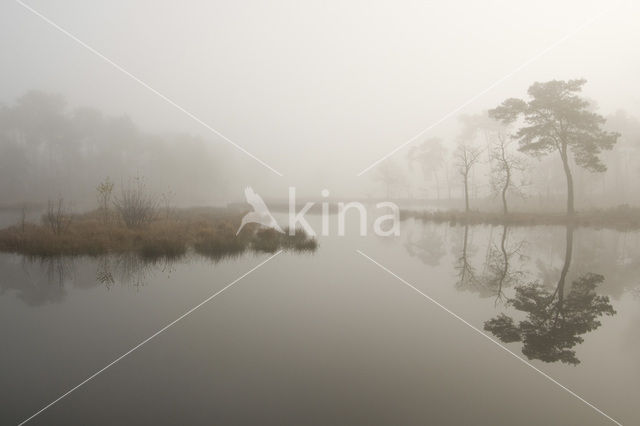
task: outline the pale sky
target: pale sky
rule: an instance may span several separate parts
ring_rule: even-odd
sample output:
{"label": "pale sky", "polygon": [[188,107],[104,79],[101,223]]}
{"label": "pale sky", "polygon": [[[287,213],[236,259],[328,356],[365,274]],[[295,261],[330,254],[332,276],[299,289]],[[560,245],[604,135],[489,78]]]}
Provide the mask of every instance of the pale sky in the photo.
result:
{"label": "pale sky", "polygon": [[[370,176],[355,177],[358,172],[451,111],[609,7],[608,13],[461,110],[471,114],[496,105],[508,97],[524,97],[531,82],[586,77],[585,95],[596,100],[605,115],[621,108],[640,117],[640,3],[621,1],[273,1],[269,2],[147,1],[26,0],[27,3],[284,174],[280,178],[244,154],[237,153],[239,167],[246,168],[247,183],[276,196],[286,197],[286,186],[295,184],[303,194],[316,195],[325,187],[337,196],[366,190]],[[128,114],[145,131],[184,131],[201,135],[214,143],[227,143],[12,0],[0,3],[0,50],[2,54],[0,102],[9,103],[30,88],[63,93],[71,106],[90,105],[115,115]],[[440,136],[451,142],[455,121],[454,116],[421,137]],[[406,150],[391,158],[402,159]]]}

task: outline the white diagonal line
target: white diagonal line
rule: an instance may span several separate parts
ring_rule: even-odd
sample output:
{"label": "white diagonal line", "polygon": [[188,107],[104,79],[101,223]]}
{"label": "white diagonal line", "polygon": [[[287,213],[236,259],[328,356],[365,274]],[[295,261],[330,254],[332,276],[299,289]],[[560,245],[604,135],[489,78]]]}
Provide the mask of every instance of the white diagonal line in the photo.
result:
{"label": "white diagonal line", "polygon": [[82,386],[115,364],[159,335],[177,323],[226,290],[251,273],[262,266],[282,252],[282,250],[280,250],[233,281],[192,308],[132,348],[78,384],[26,419],[21,422],[18,426],[22,426]]}
{"label": "white diagonal line", "polygon": [[158,96],[177,109],[182,112],[207,129],[245,154],[253,159],[279,176],[284,176],[278,171],[214,128],[174,101],[151,86],[109,58],[78,38],[74,35],[51,20],[27,4],[20,0],[14,0],[19,4],[74,41],[105,61],[150,91]]}
{"label": "white diagonal line", "polygon": [[605,9],[592,18],[584,22],[573,30],[526,61],[493,83],[483,90],[479,92],[457,107],[444,115],[439,119],[421,131],[411,138],[404,142],[388,153],[358,173],[358,177],[370,170],[422,136],[427,132],[448,119],[482,96],[496,87],[540,58],[561,44],[565,42],[574,36],[579,32],[589,26],[609,12],[610,9]]}
{"label": "white diagonal line", "polygon": [[547,379],[561,388],[617,425],[622,426],[622,424],[608,415],[604,412],[547,374],[503,345],[493,339],[485,333],[452,311],[396,274],[378,262],[359,250],[355,251],[364,257],[427,299],[457,319],[476,332],[508,353],[540,374]]}

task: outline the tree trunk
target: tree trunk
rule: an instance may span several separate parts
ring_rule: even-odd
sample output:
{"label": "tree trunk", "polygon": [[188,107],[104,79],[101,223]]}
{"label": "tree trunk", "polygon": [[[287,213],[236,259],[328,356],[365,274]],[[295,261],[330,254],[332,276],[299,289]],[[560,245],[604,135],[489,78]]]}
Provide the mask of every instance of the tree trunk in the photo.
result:
{"label": "tree trunk", "polygon": [[504,213],[505,217],[508,213],[509,215],[509,210],[507,207],[507,190],[509,187],[506,183],[505,185],[502,189],[502,213]]}
{"label": "tree trunk", "polygon": [[464,176],[464,187],[465,207],[465,212],[468,213],[469,213],[469,203],[468,184],[468,174],[467,172]]}
{"label": "tree trunk", "polygon": [[509,178],[510,180],[509,172],[507,172],[507,176],[505,184],[502,190],[502,196],[503,210],[503,214],[506,215],[508,214],[508,209],[506,196],[509,184]]}
{"label": "tree trunk", "polygon": [[561,153],[561,157],[563,162],[563,166],[566,177],[567,185],[567,215],[573,216],[575,211],[574,208],[574,190],[573,179],[570,168],[568,158],[567,151],[566,153],[566,146]]}
{"label": "tree trunk", "polygon": [[508,213],[507,198],[506,199],[507,192],[511,183],[511,167],[505,153],[504,143],[501,143],[500,147],[501,149],[501,161],[503,162],[503,166],[506,173],[504,186],[502,189],[503,215],[504,213],[505,217]]}
{"label": "tree trunk", "polygon": [[564,289],[567,273],[568,273],[572,258],[573,242],[573,232],[574,230],[573,225],[569,224],[566,229],[566,242],[565,257],[563,266],[556,290],[559,298],[559,303],[563,302]]}
{"label": "tree trunk", "polygon": [[508,228],[506,224],[503,224],[503,231],[501,241],[501,250],[503,258],[503,267],[500,275],[497,296],[500,297],[502,293],[502,289],[503,285],[508,273],[509,265],[509,256],[506,249],[506,243]]}
{"label": "tree trunk", "polygon": [[460,284],[464,286],[466,282],[467,278],[467,274],[469,267],[467,256],[468,236],[468,232],[469,228],[468,223],[465,222],[463,245],[461,257],[462,263],[462,267],[460,277]]}

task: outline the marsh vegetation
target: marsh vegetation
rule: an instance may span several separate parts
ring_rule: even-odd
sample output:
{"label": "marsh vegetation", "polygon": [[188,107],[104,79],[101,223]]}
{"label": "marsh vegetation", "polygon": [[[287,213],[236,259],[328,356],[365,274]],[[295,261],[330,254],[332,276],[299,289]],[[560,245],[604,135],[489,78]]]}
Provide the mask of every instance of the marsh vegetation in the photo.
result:
{"label": "marsh vegetation", "polygon": [[[54,213],[45,212],[41,223],[25,222],[0,230],[0,251],[11,252],[34,256],[86,255],[93,256],[118,253],[135,253],[146,259],[165,258],[178,258],[192,251],[208,257],[216,258],[251,250],[265,252],[274,252],[278,250],[313,251],[317,246],[317,241],[302,230],[297,230],[290,236],[288,230],[283,234],[271,229],[260,229],[253,225],[248,225],[236,236],[237,230],[244,212],[240,210],[221,208],[205,208],[173,209],[169,218],[145,207],[130,213],[125,202],[116,210],[106,212],[102,209],[80,214],[74,214],[63,209],[55,209]],[[117,212],[123,209],[128,213],[125,217]],[[64,223],[64,228],[57,224]],[[140,217],[134,218],[140,212]]]}

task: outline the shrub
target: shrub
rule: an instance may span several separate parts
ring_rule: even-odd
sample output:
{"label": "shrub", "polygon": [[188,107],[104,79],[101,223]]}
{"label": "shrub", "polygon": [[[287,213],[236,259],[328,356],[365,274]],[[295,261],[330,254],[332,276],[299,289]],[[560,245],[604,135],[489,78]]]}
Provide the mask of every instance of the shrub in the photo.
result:
{"label": "shrub", "polygon": [[59,235],[66,231],[70,225],[72,216],[69,207],[65,205],[63,198],[59,198],[57,202],[49,200],[47,204],[47,208],[42,218],[44,225],[52,232],[56,235]]}
{"label": "shrub", "polygon": [[119,195],[114,201],[115,206],[125,224],[129,228],[135,228],[144,226],[149,224],[156,218],[158,202],[155,197],[148,193],[142,179],[138,177],[126,187],[122,187]]}

